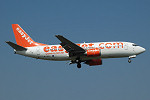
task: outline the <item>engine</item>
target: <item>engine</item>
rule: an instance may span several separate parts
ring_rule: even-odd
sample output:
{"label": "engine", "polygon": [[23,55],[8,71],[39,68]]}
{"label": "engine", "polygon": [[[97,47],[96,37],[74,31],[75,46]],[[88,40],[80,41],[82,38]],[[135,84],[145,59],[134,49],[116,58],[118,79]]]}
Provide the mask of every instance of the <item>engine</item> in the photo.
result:
{"label": "engine", "polygon": [[101,58],[99,59],[94,59],[86,61],[85,64],[89,65],[90,66],[98,65],[102,65],[102,61]]}
{"label": "engine", "polygon": [[100,50],[99,48],[95,48],[91,49],[88,49],[86,53],[86,55],[91,57],[94,56],[92,57],[99,56],[101,55]]}

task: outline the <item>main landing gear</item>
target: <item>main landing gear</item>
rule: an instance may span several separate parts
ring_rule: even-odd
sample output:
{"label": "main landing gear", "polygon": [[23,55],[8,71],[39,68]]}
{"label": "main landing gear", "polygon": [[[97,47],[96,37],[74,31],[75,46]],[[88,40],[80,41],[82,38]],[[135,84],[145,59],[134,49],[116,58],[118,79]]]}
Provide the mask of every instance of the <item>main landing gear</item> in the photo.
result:
{"label": "main landing gear", "polygon": [[77,64],[77,68],[81,68],[81,61],[79,60],[74,60],[76,61],[71,61],[69,64],[69,65],[72,64],[76,63]]}
{"label": "main landing gear", "polygon": [[81,68],[81,63],[77,63],[77,68]]}
{"label": "main landing gear", "polygon": [[77,68],[81,68],[81,61],[80,60],[76,60],[77,66]]}

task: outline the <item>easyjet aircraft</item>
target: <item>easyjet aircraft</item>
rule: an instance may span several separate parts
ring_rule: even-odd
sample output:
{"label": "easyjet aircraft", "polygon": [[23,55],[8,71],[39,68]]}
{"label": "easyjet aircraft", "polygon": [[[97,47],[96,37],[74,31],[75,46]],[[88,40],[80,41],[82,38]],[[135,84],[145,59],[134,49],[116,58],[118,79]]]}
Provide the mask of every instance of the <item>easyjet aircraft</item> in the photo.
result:
{"label": "easyjet aircraft", "polygon": [[34,58],[39,59],[50,60],[59,61],[63,61],[70,60],[70,64],[72,64],[76,63],[78,68],[81,68],[81,62],[83,62],[88,65],[92,66],[97,65],[102,65],[102,59],[105,58],[113,58],[128,57],[128,61],[129,63],[131,62],[131,58],[135,58],[136,56],[137,55],[142,53],[146,50],[142,47],[130,42],[103,42],[85,43],[81,43],[77,44],[72,42],[64,37],[60,35],[56,35],[57,38],[61,41],[60,45],[50,45],[34,42],[31,38],[18,24],[12,24],[13,31],[16,39],[17,44],[13,43],[9,41],[5,42],[8,44],[13,48],[15,53],[18,54]]}

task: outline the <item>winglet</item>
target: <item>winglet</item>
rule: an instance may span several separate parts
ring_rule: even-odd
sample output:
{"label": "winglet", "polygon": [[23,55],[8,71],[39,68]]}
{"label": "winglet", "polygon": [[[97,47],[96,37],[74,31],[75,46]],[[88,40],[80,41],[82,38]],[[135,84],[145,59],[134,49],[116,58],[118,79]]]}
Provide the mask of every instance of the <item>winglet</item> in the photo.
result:
{"label": "winglet", "polygon": [[27,49],[12,42],[8,41],[5,42],[17,51],[23,51],[27,50]]}

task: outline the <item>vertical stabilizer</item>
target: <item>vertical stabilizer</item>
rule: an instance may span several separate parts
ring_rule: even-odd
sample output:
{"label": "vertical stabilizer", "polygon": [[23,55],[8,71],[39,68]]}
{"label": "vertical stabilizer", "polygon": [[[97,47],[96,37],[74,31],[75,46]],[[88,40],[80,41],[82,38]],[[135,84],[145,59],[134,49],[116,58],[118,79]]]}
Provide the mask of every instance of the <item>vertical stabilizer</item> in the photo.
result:
{"label": "vertical stabilizer", "polygon": [[15,37],[17,44],[23,47],[30,47],[34,46],[45,45],[45,44],[38,43],[32,40],[30,36],[17,24],[12,24],[12,26]]}

